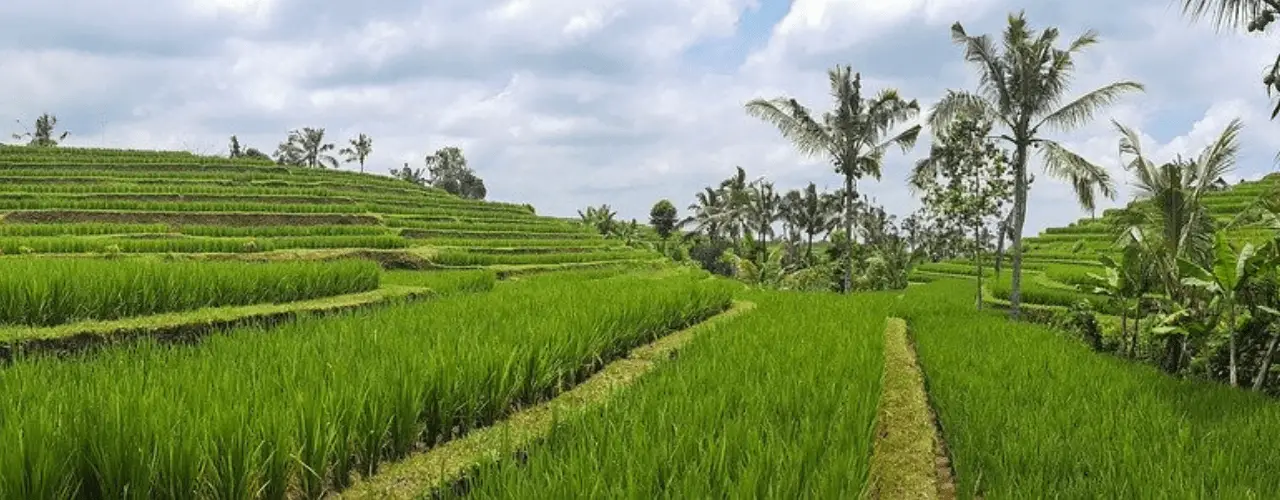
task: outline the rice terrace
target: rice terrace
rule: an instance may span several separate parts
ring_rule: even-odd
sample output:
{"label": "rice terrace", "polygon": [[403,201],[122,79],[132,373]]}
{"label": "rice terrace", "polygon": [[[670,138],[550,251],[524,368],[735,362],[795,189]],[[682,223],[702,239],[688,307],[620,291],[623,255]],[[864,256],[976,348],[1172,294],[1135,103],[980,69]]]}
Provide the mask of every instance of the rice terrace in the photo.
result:
{"label": "rice terrace", "polygon": [[[928,102],[884,85],[852,61],[829,61],[820,101],[762,90],[732,104],[733,116],[806,161],[801,184],[752,174],[749,164],[704,188],[650,199],[643,217],[623,217],[607,194],[573,214],[548,215],[520,199],[538,190],[496,192],[481,146],[436,144],[413,164],[378,160],[370,133],[336,141],[320,127],[295,128],[270,155],[231,135],[225,152],[108,146],[64,130],[57,113],[34,114],[0,151],[0,499],[222,498],[227,499],[497,498],[1278,499],[1280,491],[1280,171],[1244,165],[1245,119],[1229,117],[1195,123],[1201,141],[1169,155],[1115,108],[1166,82],[1098,79],[1080,73],[1077,62],[1109,49],[1096,31],[1067,34],[1022,10],[983,14],[996,30],[981,33],[965,20],[933,33],[967,77]],[[1265,33],[1280,11],[1275,0],[1178,0],[1161,21],[1182,30],[1213,24],[1225,38]],[[1270,127],[1280,105],[1265,99],[1280,88],[1278,62],[1241,99]],[[1089,126],[1106,126],[1106,157],[1095,158],[1062,135]],[[913,213],[876,202],[896,189],[912,194]],[[1033,225],[1054,209],[1083,215],[1066,226]],[[1053,189],[1069,194],[1057,207],[1033,201],[1031,193]]]}

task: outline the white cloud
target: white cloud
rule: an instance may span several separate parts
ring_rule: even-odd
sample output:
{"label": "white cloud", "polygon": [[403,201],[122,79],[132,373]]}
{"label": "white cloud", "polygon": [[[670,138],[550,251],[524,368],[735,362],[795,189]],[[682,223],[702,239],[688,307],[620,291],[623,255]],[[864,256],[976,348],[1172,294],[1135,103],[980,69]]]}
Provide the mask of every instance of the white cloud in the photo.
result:
{"label": "white cloud", "polygon": [[[518,0],[501,2],[389,0],[370,5],[296,0],[122,1],[109,5],[83,0],[0,2],[0,120],[28,119],[41,111],[55,112],[72,132],[72,144],[219,150],[233,133],[247,145],[270,151],[291,127],[324,126],[337,143],[362,131],[375,137],[371,171],[382,172],[446,144],[462,146],[496,198],[533,203],[543,213],[566,215],[587,204],[611,203],[627,218],[643,218],[652,202],[667,197],[683,208],[700,188],[728,176],[737,164],[788,189],[811,182],[834,189],[839,179],[823,161],[800,157],[770,126],[744,114],[742,104],[750,98],[791,95],[820,111],[829,105],[824,68],[852,63],[870,90],[894,86],[926,108],[947,88],[971,86],[976,80],[949,39],[948,26],[957,19],[977,34],[1001,29],[1007,11],[1025,7],[1034,26],[1059,25],[1065,38],[1095,26],[1104,39],[1080,59],[1075,93],[1118,79],[1138,79],[1149,86],[1146,95],[1129,97],[1080,130],[1052,136],[1121,176],[1111,116],[1142,131],[1147,149],[1159,157],[1195,153],[1235,115],[1245,123],[1239,175],[1252,178],[1268,170],[1280,142],[1258,74],[1276,50],[1266,39],[1216,33],[1207,26],[1189,23],[1164,4],[982,0],[796,0],[775,25],[748,29],[743,17],[762,5],[753,0]],[[1082,216],[1067,187],[1038,174],[1027,230],[1032,232]],[[865,181],[861,189],[901,215],[915,206],[903,182],[907,169],[928,147],[924,139],[914,152],[887,156],[882,182]],[[725,48],[711,56],[698,54],[707,45]]]}

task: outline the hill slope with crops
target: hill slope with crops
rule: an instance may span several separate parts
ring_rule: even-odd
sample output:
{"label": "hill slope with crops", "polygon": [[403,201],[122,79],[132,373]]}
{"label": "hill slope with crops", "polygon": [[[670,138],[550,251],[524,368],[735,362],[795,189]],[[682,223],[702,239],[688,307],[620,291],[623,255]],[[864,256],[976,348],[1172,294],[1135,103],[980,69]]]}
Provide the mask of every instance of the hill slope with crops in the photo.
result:
{"label": "hill slope with crops", "polygon": [[200,156],[184,152],[65,148],[0,147],[0,251],[4,254],[254,254],[293,251],[293,256],[320,255],[336,250],[378,250],[402,267],[470,267],[486,265],[538,265],[651,259],[655,256],[622,247],[577,224],[535,215],[531,206],[462,199],[443,191],[388,177],[341,171],[280,166],[258,160]]}

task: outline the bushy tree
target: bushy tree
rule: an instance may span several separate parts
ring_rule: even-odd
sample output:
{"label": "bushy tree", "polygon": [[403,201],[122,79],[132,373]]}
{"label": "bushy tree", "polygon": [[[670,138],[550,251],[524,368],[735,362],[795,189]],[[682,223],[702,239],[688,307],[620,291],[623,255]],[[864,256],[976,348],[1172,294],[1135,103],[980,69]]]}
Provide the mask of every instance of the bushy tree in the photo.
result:
{"label": "bushy tree", "polygon": [[468,199],[483,200],[487,194],[487,190],[482,179],[477,176],[473,170],[468,167],[466,158],[458,147],[448,146],[437,150],[434,154],[428,155],[425,159],[430,185],[444,190],[460,197]]}
{"label": "bushy tree", "polygon": [[655,203],[651,209],[649,223],[663,240],[667,240],[674,231],[676,227],[678,214],[675,206],[668,200],[664,199]]}
{"label": "bushy tree", "polygon": [[965,240],[975,262],[977,281],[977,309],[982,308],[983,255],[986,249],[990,225],[999,220],[1012,192],[1012,177],[1006,155],[989,138],[992,123],[975,116],[961,116],[952,122],[947,129],[936,132],[929,156],[917,163],[910,177],[910,188],[922,193],[922,202],[944,233],[968,234],[971,239]]}

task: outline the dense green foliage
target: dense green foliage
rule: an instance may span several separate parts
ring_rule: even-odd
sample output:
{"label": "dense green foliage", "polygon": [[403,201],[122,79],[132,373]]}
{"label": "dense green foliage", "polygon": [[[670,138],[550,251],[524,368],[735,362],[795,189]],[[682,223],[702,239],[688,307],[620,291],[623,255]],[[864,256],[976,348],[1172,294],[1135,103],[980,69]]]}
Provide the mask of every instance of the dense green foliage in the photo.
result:
{"label": "dense green foliage", "polygon": [[7,259],[0,262],[0,322],[44,326],[88,319],[102,320],[207,307],[293,301],[371,290],[378,287],[380,270],[375,263],[363,261],[255,263],[209,262],[163,262],[147,259],[97,260],[67,259]]}

